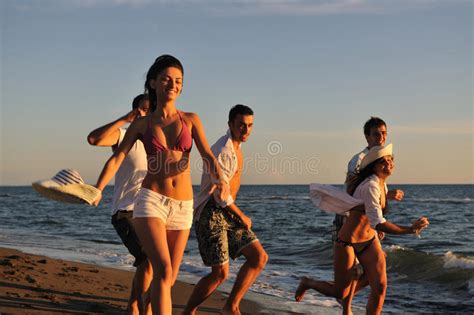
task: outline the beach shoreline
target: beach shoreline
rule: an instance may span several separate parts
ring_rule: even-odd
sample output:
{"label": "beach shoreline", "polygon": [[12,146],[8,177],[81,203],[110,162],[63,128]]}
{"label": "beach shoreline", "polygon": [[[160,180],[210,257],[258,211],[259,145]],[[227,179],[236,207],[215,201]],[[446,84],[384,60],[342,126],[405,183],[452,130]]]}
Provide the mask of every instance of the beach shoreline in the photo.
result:
{"label": "beach shoreline", "polygon": [[[2,276],[0,283],[0,314],[50,314],[55,312],[72,314],[76,313],[103,314],[127,314],[127,304],[133,272],[124,270],[70,261],[25,253],[15,249],[5,248],[0,248],[0,272]],[[173,301],[173,315],[181,313],[193,288],[193,284],[177,281],[172,291]],[[200,307],[198,314],[218,314],[226,298],[224,294],[217,291]],[[258,303],[244,299],[241,304],[241,311],[245,314],[260,314],[262,309]]]}
{"label": "beach shoreline", "polygon": [[[389,236],[384,240],[383,247],[387,254],[388,279],[389,283],[384,309],[388,313],[415,313],[421,311],[428,313],[468,312],[473,310],[474,257],[472,241],[465,238],[465,231],[469,230],[472,214],[474,199],[472,185],[456,186],[408,185],[400,188],[408,195],[403,203],[394,203],[390,216],[396,222],[407,222],[407,218],[423,215],[427,209],[440,221],[428,229],[421,238]],[[314,210],[307,197],[307,187],[299,186],[270,187],[266,186],[251,187],[242,186],[239,202],[249,213],[257,228],[257,233],[270,258],[265,268],[245,296],[246,300],[255,301],[263,306],[263,312],[267,314],[341,314],[341,309],[335,300],[312,290],[308,292],[302,302],[296,303],[293,297],[300,277],[305,276],[323,280],[333,280],[332,244],[328,233],[333,218],[322,211]],[[30,186],[15,188],[2,187],[0,191],[2,227],[0,233],[0,247],[15,249],[35,255],[47,256],[52,258],[132,271],[133,256],[129,255],[110,223],[110,213],[107,204],[112,198],[113,189],[106,189],[104,196],[106,203],[98,208],[92,208],[54,202],[41,197]],[[210,271],[203,265],[194,233],[191,233],[182,262],[178,281],[194,284]],[[230,263],[229,279],[218,288],[224,297],[228,296],[240,267],[246,261],[243,257]],[[353,305],[363,314],[370,289],[366,288],[355,297]],[[17,303],[18,296],[5,296],[4,290],[0,313],[13,301]],[[6,282],[5,278],[13,275],[4,274],[15,270],[0,266],[0,281]],[[26,267],[44,266],[34,261],[38,266],[24,265],[22,278],[31,272]],[[42,286],[48,290],[50,284],[48,279]],[[125,301],[128,295],[128,288],[121,297]],[[18,294],[32,294],[21,290]],[[123,281],[129,288],[128,279]],[[11,280],[14,285],[20,282]],[[27,281],[23,283],[32,287]]]}
{"label": "beach shoreline", "polygon": [[[127,314],[127,303],[130,291],[130,286],[134,271],[88,263],[65,260],[41,255],[27,253],[14,248],[0,247],[0,273],[2,277],[0,281],[0,314],[49,314],[53,313],[82,314]],[[312,305],[311,311],[294,309],[295,302],[284,301],[277,297],[249,291],[241,303],[241,314],[286,314],[290,315],[309,314],[340,314],[339,308]],[[173,306],[173,314],[181,314],[189,297],[195,285],[189,281],[178,280],[172,290]],[[228,291],[223,288],[213,293],[199,308],[197,314],[202,315],[210,315],[219,314],[228,296]]]}

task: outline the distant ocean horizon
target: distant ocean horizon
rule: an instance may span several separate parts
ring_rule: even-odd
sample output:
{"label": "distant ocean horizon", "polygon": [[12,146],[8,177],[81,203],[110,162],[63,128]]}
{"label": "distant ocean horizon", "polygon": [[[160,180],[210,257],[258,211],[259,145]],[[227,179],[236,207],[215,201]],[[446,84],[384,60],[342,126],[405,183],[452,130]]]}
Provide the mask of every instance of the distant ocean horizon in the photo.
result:
{"label": "distant ocean horizon", "polygon": [[[382,245],[387,255],[388,290],[383,312],[387,314],[405,314],[436,313],[457,314],[474,313],[474,184],[389,184],[405,191],[405,199],[401,202],[391,202],[387,219],[398,224],[407,225],[423,214],[430,219],[430,227],[422,233],[421,237],[387,235]],[[264,185],[248,184],[242,186],[237,201],[238,206],[253,219],[253,228],[269,255],[269,264],[250,290],[269,298],[278,309],[309,314],[314,313],[314,306],[337,307],[337,301],[309,290],[302,303],[294,303],[293,296],[300,277],[305,276],[327,280],[333,280],[332,261],[331,226],[333,217],[314,207],[309,200],[308,185]],[[105,189],[102,204],[97,208],[80,205],[63,204],[43,198],[29,186],[0,186],[0,246],[59,258],[133,270],[130,265],[133,259],[127,252],[110,224],[111,202],[113,187],[109,186]],[[209,271],[201,262],[194,233],[192,229],[181,268],[181,279],[190,282],[195,282]],[[353,301],[356,308],[365,309],[369,289],[365,288]],[[243,260],[231,261],[231,277],[227,289],[231,284]]]}

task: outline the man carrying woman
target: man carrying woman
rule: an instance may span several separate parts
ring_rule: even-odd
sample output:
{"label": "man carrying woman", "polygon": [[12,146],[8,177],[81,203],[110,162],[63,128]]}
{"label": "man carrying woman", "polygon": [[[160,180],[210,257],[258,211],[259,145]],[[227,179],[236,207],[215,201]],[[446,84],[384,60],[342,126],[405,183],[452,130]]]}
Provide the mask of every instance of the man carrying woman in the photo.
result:
{"label": "man carrying woman", "polygon": [[[309,278],[301,282],[295,294],[296,300],[301,300],[306,290],[313,289],[325,295],[335,297],[343,300],[343,306],[348,304],[344,302],[350,295],[353,278],[353,268],[357,258],[364,268],[371,290],[366,310],[368,314],[380,314],[383,307],[387,285],[386,270],[386,259],[380,243],[377,239],[376,235],[378,231],[391,234],[418,234],[430,224],[425,216],[420,218],[410,226],[401,226],[387,221],[384,217],[387,205],[385,182],[392,175],[394,168],[392,145],[383,146],[373,146],[363,158],[357,171],[349,175],[347,183],[347,193],[352,196],[354,200],[361,201],[363,207],[356,207],[351,209],[347,218],[337,236],[334,246],[334,282],[318,281]],[[350,305],[343,309],[344,314],[351,314]],[[341,196],[342,200],[346,196]]]}
{"label": "man carrying woman", "polygon": [[[368,145],[360,152],[354,155],[348,163],[346,179],[345,180],[345,187],[347,190],[348,181],[350,176],[359,170],[362,160],[372,147],[379,146],[384,146],[387,138],[387,125],[381,118],[372,116],[369,120],[366,121],[363,127],[364,135]],[[350,307],[354,295],[363,288],[367,286],[368,282],[367,278],[364,274],[362,265],[357,261],[354,267],[354,279],[351,285],[351,290],[347,299],[343,301],[346,305],[343,304],[343,308]],[[345,213],[344,215],[336,214],[333,224],[333,242],[336,241],[337,236],[343,224],[347,218],[349,213]],[[398,189],[388,190],[387,183],[385,185],[385,190],[388,200],[401,201],[404,195],[403,191]],[[384,233],[380,231],[377,234],[380,241],[384,239]]]}

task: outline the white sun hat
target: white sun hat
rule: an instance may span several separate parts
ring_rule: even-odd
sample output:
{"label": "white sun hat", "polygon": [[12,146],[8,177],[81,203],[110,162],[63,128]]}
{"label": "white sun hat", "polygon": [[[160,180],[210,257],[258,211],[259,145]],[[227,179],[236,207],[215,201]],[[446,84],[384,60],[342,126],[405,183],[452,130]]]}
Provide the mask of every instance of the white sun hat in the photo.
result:
{"label": "white sun hat", "polygon": [[375,146],[369,149],[368,153],[365,155],[361,162],[359,169],[362,170],[366,167],[371,163],[382,157],[389,155],[392,155],[392,150],[393,144],[389,144],[385,146]]}
{"label": "white sun hat", "polygon": [[51,179],[42,180],[32,183],[33,188],[45,197],[58,201],[69,203],[86,203],[90,205],[101,193],[101,191],[94,187],[85,183],[77,170],[69,169],[64,169],[59,172]]}

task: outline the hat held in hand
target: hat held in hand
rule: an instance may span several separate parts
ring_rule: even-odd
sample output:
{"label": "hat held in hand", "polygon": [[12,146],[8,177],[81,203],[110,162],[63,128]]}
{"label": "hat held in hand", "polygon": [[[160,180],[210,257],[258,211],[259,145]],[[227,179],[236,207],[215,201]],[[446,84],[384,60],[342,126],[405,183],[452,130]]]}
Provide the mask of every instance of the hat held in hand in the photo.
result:
{"label": "hat held in hand", "polygon": [[86,203],[90,205],[101,193],[101,191],[91,185],[85,184],[78,171],[71,169],[64,169],[59,172],[51,179],[42,180],[32,183],[33,188],[45,197],[58,201],[69,203]]}

